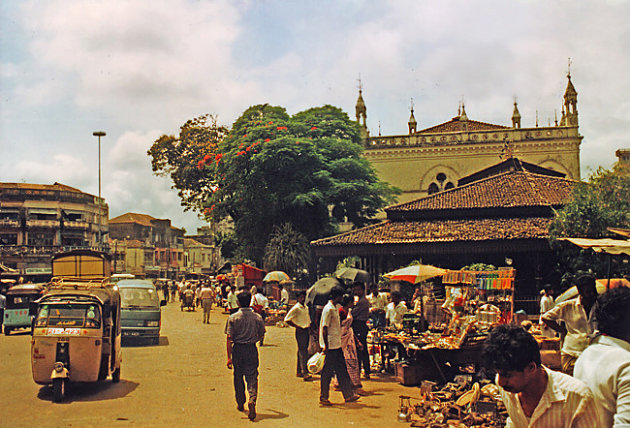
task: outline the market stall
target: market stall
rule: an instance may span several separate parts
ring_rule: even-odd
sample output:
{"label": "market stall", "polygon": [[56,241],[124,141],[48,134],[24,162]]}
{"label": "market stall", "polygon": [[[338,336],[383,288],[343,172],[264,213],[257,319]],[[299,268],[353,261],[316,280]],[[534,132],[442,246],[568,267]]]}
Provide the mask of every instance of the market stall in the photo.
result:
{"label": "market stall", "polygon": [[[492,325],[511,321],[513,311],[515,270],[510,267],[492,271],[445,271],[441,277],[446,289],[446,296],[439,306],[441,311],[445,313],[446,318],[428,317],[429,323],[428,329],[424,330],[420,316],[412,314],[403,317],[403,325],[397,328],[373,329],[368,336],[370,350],[379,369],[396,372],[401,383],[408,385],[418,384],[426,379],[444,383],[450,381],[464,370],[470,370],[474,373],[481,360],[481,347]],[[436,303],[429,301],[427,306],[438,308]]]}

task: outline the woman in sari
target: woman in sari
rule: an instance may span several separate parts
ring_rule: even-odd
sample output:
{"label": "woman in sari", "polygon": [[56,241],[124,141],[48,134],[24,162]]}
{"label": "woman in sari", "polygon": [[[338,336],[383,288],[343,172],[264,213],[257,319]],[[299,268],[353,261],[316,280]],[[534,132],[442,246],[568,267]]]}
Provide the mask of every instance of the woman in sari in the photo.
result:
{"label": "woman in sari", "polygon": [[352,328],[352,317],[350,309],[353,303],[353,298],[349,295],[344,295],[339,309],[341,324],[341,345],[349,376],[356,394],[361,395],[365,395],[360,378],[360,369],[357,351],[357,344],[361,345],[355,338],[354,332]]}

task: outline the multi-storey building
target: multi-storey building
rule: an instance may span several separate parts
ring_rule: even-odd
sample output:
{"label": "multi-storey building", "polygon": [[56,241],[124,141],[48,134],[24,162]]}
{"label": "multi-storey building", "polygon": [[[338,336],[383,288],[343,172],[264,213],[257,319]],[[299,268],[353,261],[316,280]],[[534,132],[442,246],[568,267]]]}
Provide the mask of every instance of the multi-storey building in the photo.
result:
{"label": "multi-storey building", "polygon": [[108,207],[104,200],[84,192],[72,187],[57,183],[51,185],[18,183],[0,183],[0,262],[10,267],[18,269],[23,275],[49,274],[51,270],[51,256],[59,252],[79,248],[93,248],[108,251],[106,240],[108,232]]}
{"label": "multi-storey building", "polygon": [[136,213],[127,213],[109,220],[112,242],[111,247],[124,249],[125,253],[120,250],[116,250],[119,254],[115,256],[115,260],[124,260],[126,272],[142,275],[165,277],[175,277],[179,272],[183,272],[185,267],[183,240],[184,230],[171,226],[171,219],[157,219],[149,215]]}

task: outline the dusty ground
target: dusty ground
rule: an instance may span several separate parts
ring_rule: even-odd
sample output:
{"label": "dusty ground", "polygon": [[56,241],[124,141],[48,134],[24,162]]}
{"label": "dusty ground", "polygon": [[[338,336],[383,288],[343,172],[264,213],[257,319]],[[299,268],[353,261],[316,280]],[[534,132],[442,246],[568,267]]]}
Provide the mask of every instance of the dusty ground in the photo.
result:
{"label": "dusty ground", "polygon": [[41,427],[70,426],[74,427],[105,426],[219,426],[301,427],[334,427],[343,426],[384,427],[409,426],[396,421],[399,395],[419,396],[418,388],[400,386],[395,379],[382,376],[364,382],[364,387],[370,394],[356,403],[346,405],[340,392],[331,392],[331,401],[337,404],[327,409],[318,406],[319,382],[305,382],[295,376],[295,343],[292,328],[268,327],[265,345],[260,350],[261,365],[260,370],[258,416],[255,422],[250,422],[244,413],[237,412],[233,396],[231,371],[226,368],[224,327],[227,316],[214,308],[210,325],[203,324],[201,311],[181,313],[177,304],[169,304],[163,311],[162,335],[159,346],[137,346],[123,348],[122,381],[117,385],[108,381],[94,385],[76,385],[69,390],[66,403],[53,403],[50,388],[37,385],[32,381],[29,356],[30,336],[24,333],[0,337],[0,359],[3,369],[0,378],[0,427],[24,426]]}

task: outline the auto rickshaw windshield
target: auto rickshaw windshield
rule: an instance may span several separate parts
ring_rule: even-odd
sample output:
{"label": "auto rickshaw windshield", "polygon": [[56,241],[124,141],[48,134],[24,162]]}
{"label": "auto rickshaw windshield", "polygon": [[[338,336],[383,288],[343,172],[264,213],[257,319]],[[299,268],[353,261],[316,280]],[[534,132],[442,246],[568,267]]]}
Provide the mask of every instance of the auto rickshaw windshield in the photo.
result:
{"label": "auto rickshaw windshield", "polygon": [[101,324],[101,315],[99,307],[93,304],[45,304],[40,307],[39,312],[35,321],[35,327],[72,327],[95,328],[100,328]]}

